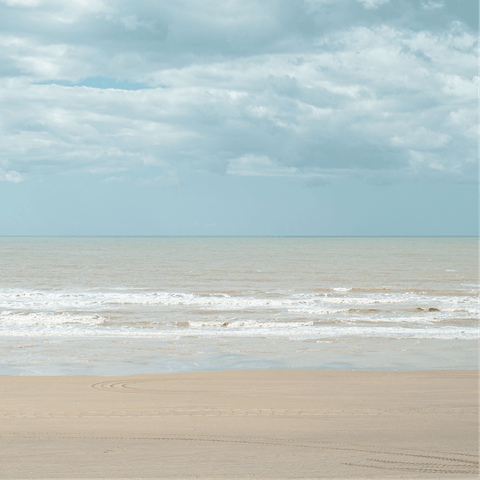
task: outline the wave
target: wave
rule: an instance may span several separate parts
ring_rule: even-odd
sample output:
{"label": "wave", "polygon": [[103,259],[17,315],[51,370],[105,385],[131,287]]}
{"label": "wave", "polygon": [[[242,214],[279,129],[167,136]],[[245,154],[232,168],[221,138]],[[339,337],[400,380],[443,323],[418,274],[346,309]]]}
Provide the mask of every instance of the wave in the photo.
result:
{"label": "wave", "polygon": [[59,337],[66,336],[127,337],[166,338],[187,336],[212,337],[248,337],[263,336],[289,338],[336,338],[348,336],[406,338],[450,338],[479,339],[479,328],[465,322],[477,319],[462,319],[455,325],[441,325],[441,319],[435,320],[412,316],[393,319],[385,316],[358,320],[350,318],[335,321],[329,320],[323,322],[315,320],[303,321],[260,320],[252,319],[209,319],[167,322],[156,320],[134,320],[126,321],[121,315],[116,319],[95,315],[74,315],[66,313],[51,314],[41,313],[20,314],[16,313],[1,313],[0,318],[0,336],[40,336]]}
{"label": "wave", "polygon": [[103,325],[107,323],[107,318],[97,315],[78,315],[74,316],[69,314],[28,313],[30,314],[8,313],[2,312],[0,315],[0,324],[2,327],[9,326],[19,327],[30,326],[47,326],[70,325]]}
{"label": "wave", "polygon": [[477,325],[479,310],[476,296],[465,294],[445,295],[405,292],[380,292],[359,294],[351,288],[335,287],[331,292],[238,292],[198,293],[157,291],[153,292],[117,290],[109,291],[88,290],[82,291],[26,291],[11,289],[0,289],[0,335],[89,336],[187,335],[212,336],[300,336],[311,338],[328,334],[332,336],[357,335],[388,336],[389,328],[396,328],[397,335],[416,335],[420,338],[446,338],[446,328],[453,328],[452,338],[478,338],[478,330],[472,330],[472,324]]}
{"label": "wave", "polygon": [[403,328],[398,326],[392,327],[347,326],[340,328],[333,326],[318,327],[312,326],[283,327],[279,325],[262,326],[253,324],[248,328],[223,328],[213,325],[209,328],[202,328],[196,325],[182,331],[173,328],[160,330],[140,329],[130,329],[126,328],[98,331],[94,329],[63,328],[56,331],[54,336],[49,328],[37,329],[26,329],[13,332],[0,330],[0,335],[13,337],[63,337],[132,338],[138,338],[181,339],[185,337],[211,338],[232,337],[243,338],[265,337],[293,339],[339,339],[347,337],[373,338],[418,339],[450,339],[479,340],[478,328],[457,327],[425,328]]}
{"label": "wave", "polygon": [[131,293],[105,292],[64,292],[60,293],[48,292],[0,292],[0,308],[11,308],[15,306],[32,307],[38,308],[51,306],[62,307],[84,307],[104,305],[121,306],[128,305],[189,306],[230,309],[261,308],[281,308],[297,306],[334,305],[385,305],[406,304],[423,306],[427,305],[431,308],[448,305],[465,304],[478,305],[478,297],[469,294],[436,296],[414,293],[381,293],[350,296],[347,291],[341,293],[331,294],[305,293],[276,294],[279,298],[273,298],[264,294],[245,296],[232,296],[222,293],[205,294],[165,292]]}
{"label": "wave", "polygon": [[478,315],[480,313],[480,309],[476,308],[448,308],[426,307],[416,307],[412,308],[397,308],[393,309],[367,308],[351,308],[335,309],[313,308],[292,308],[287,311],[292,313],[322,316],[333,315],[348,316],[352,318],[362,318],[366,320],[370,317],[389,314],[392,321],[401,318],[399,314],[417,314],[422,313],[426,315],[417,318],[428,319],[435,319],[438,317],[445,319],[455,318],[456,315]]}

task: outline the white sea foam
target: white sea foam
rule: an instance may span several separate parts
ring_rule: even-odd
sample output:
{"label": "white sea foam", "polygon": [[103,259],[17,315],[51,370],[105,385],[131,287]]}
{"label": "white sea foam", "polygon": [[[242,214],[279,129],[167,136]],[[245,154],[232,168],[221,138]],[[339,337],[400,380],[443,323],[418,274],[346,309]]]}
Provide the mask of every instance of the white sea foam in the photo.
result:
{"label": "white sea foam", "polygon": [[[119,289],[111,291],[88,290],[80,291],[34,291],[11,289],[0,290],[0,335],[97,336],[151,336],[160,338],[180,335],[181,325],[188,326],[188,335],[210,336],[268,336],[313,338],[325,336],[363,335],[380,337],[393,335],[420,338],[478,338],[478,330],[465,330],[465,325],[476,325],[479,311],[477,297],[464,292],[444,295],[409,292],[385,292],[383,288],[373,292],[352,294],[352,288],[338,288],[332,293],[274,291],[234,295],[223,292],[205,294],[184,292],[146,291]],[[393,330],[386,330],[382,324],[392,325]],[[439,324],[438,330],[432,330],[431,325]],[[443,329],[451,326],[452,331]]]}
{"label": "white sea foam", "polygon": [[[451,325],[432,327],[431,325],[440,320],[416,316],[392,318],[383,316],[372,319],[363,317],[360,321],[347,317],[340,322],[323,324],[314,320],[308,321],[281,321],[246,319],[248,320],[229,320],[225,318],[218,320],[191,320],[173,324],[168,322],[162,322],[157,319],[135,321],[122,318],[112,319],[99,315],[28,313],[23,314],[3,312],[0,316],[0,336],[49,336],[66,337],[77,336],[155,338],[176,338],[184,336],[198,336],[203,338],[230,337],[256,337],[261,336],[287,338],[324,338],[352,336],[357,337],[418,338],[428,338],[451,339],[455,338],[472,339],[478,338],[478,330],[477,326]],[[384,323],[392,326],[378,325]]]}
{"label": "white sea foam", "polygon": [[448,295],[440,296],[423,295],[415,293],[385,293],[367,294],[363,296],[353,296],[345,295],[337,296],[313,294],[291,294],[282,298],[265,298],[260,295],[256,297],[249,296],[241,297],[233,297],[226,294],[217,294],[203,295],[188,293],[155,292],[143,293],[95,292],[42,292],[0,291],[0,308],[25,307],[34,307],[38,308],[51,306],[62,307],[86,307],[102,305],[140,305],[218,307],[227,309],[234,308],[242,309],[255,307],[278,308],[306,305],[390,305],[394,304],[439,305],[469,304],[478,305],[478,298],[470,295]]}
{"label": "white sea foam", "polygon": [[107,319],[98,315],[82,315],[60,314],[36,313],[22,314],[8,313],[2,312],[0,315],[0,325],[2,328],[9,327],[18,327],[19,329],[31,326],[43,326],[52,327],[62,325],[86,325],[90,326],[97,325],[102,325]]}
{"label": "white sea foam", "polygon": [[[53,335],[59,337],[111,337],[175,339],[194,336],[202,338],[236,337],[240,338],[247,337],[296,338],[300,339],[341,338],[348,337],[369,338],[454,339],[478,339],[478,329],[472,328],[457,328],[453,327],[410,329],[398,326],[392,327],[384,327],[348,326],[340,329],[336,327],[322,327],[302,326],[293,328],[276,325],[264,326],[252,326],[248,328],[223,328],[215,327],[207,328],[193,327],[182,333],[178,329],[152,330],[131,329],[125,328],[99,331],[89,329],[69,328],[61,328]],[[20,330],[15,332],[3,331],[0,327],[0,335],[4,336],[27,337],[52,337],[52,332],[48,329],[35,329],[27,331]]]}

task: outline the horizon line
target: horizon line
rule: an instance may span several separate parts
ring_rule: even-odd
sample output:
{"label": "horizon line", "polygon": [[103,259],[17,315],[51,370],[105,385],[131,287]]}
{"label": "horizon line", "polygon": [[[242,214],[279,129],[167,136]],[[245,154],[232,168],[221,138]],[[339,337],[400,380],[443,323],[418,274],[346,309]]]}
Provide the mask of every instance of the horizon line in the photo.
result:
{"label": "horizon line", "polygon": [[479,238],[479,234],[475,235],[0,235],[0,238]]}

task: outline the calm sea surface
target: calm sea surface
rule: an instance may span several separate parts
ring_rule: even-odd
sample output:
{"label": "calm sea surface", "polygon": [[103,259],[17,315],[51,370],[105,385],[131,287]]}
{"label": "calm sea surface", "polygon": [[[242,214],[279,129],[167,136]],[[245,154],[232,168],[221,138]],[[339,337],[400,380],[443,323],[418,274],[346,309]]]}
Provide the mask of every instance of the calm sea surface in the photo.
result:
{"label": "calm sea surface", "polygon": [[478,238],[86,238],[4,237],[0,241],[0,373],[28,375],[43,374],[119,374],[255,368],[478,368]]}

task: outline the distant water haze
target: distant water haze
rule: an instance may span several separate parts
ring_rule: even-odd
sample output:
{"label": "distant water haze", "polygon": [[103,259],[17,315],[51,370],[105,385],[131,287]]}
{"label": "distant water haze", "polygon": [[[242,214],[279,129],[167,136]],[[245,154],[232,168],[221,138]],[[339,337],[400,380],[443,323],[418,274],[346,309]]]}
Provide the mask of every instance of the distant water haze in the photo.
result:
{"label": "distant water haze", "polygon": [[401,238],[351,238],[289,237],[272,238],[198,237],[4,237],[0,239],[0,336],[2,372],[28,375],[88,373],[93,374],[151,373],[249,368],[478,368],[478,239],[473,237]]}

